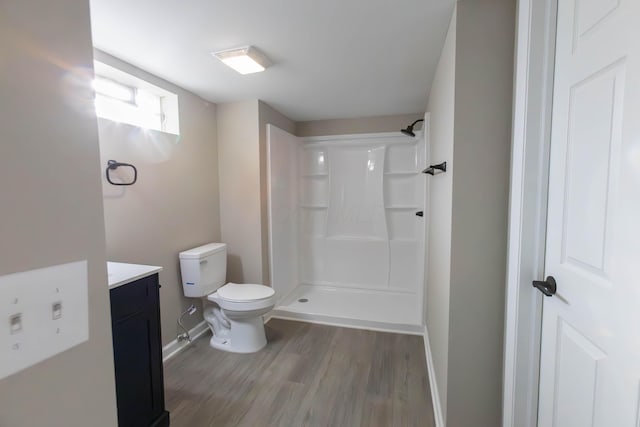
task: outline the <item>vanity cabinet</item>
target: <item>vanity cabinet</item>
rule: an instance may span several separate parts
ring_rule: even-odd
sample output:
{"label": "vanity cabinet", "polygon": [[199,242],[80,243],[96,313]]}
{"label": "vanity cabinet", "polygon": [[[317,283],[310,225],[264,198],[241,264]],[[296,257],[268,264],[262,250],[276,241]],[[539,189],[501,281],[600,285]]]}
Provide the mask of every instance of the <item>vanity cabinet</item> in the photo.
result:
{"label": "vanity cabinet", "polygon": [[110,290],[112,327],[116,388],[119,427],[169,426],[169,413],[165,410],[159,302],[159,288],[158,273],[120,285]]}

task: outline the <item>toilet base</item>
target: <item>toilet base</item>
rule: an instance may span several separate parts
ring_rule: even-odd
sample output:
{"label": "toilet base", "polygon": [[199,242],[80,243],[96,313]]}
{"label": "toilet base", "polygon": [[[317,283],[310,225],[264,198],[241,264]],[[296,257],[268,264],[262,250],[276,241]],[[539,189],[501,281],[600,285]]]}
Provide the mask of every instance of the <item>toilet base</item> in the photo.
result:
{"label": "toilet base", "polygon": [[243,319],[229,319],[230,327],[228,336],[219,337],[214,334],[210,340],[210,347],[224,351],[236,353],[253,353],[258,351],[265,347],[267,343],[262,316]]}

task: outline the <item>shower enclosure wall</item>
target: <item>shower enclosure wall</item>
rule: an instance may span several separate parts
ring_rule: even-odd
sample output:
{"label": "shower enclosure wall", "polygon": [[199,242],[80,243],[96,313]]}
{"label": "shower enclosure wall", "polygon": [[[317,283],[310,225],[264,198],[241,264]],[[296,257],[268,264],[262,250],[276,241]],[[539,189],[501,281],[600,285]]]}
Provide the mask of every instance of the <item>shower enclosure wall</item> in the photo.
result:
{"label": "shower enclosure wall", "polygon": [[425,248],[425,202],[426,176],[420,172],[427,166],[425,131],[413,138],[397,133],[389,133],[299,138],[268,124],[268,167],[271,282],[279,297],[274,316],[409,332],[421,332],[422,319]]}

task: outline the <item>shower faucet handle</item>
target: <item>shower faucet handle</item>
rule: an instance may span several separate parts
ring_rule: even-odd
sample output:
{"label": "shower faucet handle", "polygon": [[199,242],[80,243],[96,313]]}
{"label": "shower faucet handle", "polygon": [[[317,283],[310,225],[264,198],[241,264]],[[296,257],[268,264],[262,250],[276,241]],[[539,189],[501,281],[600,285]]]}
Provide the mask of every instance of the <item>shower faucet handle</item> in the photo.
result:
{"label": "shower faucet handle", "polygon": [[436,171],[441,171],[437,173],[443,173],[447,171],[447,163],[446,161],[439,164],[433,165],[431,165],[427,168],[422,171],[422,173],[428,174],[433,176],[436,175]]}

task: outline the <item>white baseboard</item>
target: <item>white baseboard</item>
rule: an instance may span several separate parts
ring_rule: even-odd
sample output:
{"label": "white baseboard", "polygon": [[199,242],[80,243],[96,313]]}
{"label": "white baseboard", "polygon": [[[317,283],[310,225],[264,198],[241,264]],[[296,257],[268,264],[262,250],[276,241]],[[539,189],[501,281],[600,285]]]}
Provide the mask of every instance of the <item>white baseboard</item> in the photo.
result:
{"label": "white baseboard", "polygon": [[[180,342],[176,339],[170,342],[170,343],[163,347],[162,354],[163,358],[163,362],[165,362],[174,356],[190,344],[188,341],[184,341]],[[202,321],[189,330],[189,334],[192,340],[194,340],[210,330],[209,329],[208,324],[204,321]]]}
{"label": "white baseboard", "polygon": [[423,327],[418,325],[400,324],[352,319],[330,316],[302,313],[275,308],[269,315],[269,319],[273,318],[334,326],[347,328],[358,329],[414,335],[423,336]]}
{"label": "white baseboard", "polygon": [[434,411],[435,427],[445,427],[444,419],[438,391],[435,369],[430,345],[427,327],[425,325],[423,334],[426,362],[432,398],[432,403]]}

